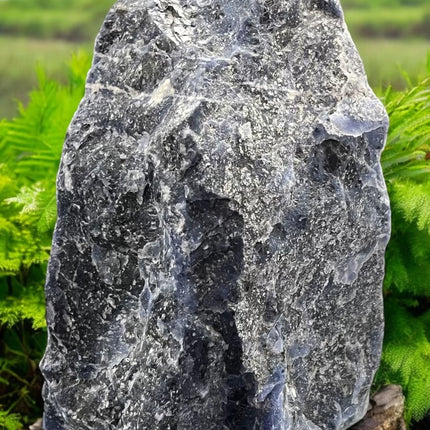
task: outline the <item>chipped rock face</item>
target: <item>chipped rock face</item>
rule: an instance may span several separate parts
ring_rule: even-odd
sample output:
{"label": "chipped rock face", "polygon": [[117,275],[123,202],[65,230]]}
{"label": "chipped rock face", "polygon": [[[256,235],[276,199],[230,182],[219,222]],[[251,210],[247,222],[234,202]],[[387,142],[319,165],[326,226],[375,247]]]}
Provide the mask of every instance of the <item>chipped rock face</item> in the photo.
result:
{"label": "chipped rock face", "polygon": [[379,162],[387,131],[387,115],[368,85],[360,59],[347,30],[338,0],[121,0],[110,10],[96,42],[94,62],[88,77],[86,93],[67,133],[58,180],[58,215],[46,288],[49,343],[41,366],[46,381],[44,430],[234,429],[239,430],[346,430],[366,414],[370,384],[379,362],[383,329],[382,299],[383,255],[389,235],[389,203]]}

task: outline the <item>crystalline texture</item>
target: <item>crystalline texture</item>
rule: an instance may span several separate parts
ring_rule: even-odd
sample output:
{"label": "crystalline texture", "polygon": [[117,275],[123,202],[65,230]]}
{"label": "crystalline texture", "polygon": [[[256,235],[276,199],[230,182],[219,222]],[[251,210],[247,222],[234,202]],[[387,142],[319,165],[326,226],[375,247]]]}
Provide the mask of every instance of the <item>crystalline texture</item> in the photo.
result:
{"label": "crystalline texture", "polygon": [[41,369],[46,377],[44,430],[177,429],[345,430],[365,414],[371,382],[379,362],[383,329],[382,299],[383,255],[389,235],[389,204],[379,162],[387,130],[386,112],[368,86],[361,62],[345,26],[338,0],[121,0],[111,9],[97,38],[93,65],[88,76],[86,93],[68,131],[58,178],[58,215],[46,288],[49,341]]}

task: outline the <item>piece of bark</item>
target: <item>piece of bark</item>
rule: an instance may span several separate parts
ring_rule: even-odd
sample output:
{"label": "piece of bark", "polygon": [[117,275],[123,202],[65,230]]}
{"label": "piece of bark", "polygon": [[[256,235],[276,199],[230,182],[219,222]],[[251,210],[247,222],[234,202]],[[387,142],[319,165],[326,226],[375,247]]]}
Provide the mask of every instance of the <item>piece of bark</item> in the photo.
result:
{"label": "piece of bark", "polygon": [[404,398],[401,387],[396,385],[390,385],[383,388],[373,396],[370,402],[368,411],[365,417],[349,430],[406,430],[405,422],[403,418],[404,408]]}
{"label": "piece of bark", "polygon": [[36,422],[29,426],[29,430],[43,430],[43,423],[41,418],[39,418]]}

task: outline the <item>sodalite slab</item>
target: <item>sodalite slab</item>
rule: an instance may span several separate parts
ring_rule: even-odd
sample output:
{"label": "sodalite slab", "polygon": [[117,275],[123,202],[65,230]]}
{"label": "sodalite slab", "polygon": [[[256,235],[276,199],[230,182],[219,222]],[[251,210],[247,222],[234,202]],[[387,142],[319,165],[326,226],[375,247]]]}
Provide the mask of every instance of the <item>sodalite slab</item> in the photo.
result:
{"label": "sodalite slab", "polygon": [[87,80],[86,94],[68,130],[58,180],[58,215],[46,288],[49,342],[41,368],[46,378],[44,430],[132,430],[151,429],[338,430],[348,428],[366,413],[370,385],[379,362],[383,330],[382,295],[383,255],[389,236],[389,204],[379,162],[388,124],[384,108],[369,88],[360,58],[348,33],[338,0],[121,0],[110,10],[96,42],[94,62]]}

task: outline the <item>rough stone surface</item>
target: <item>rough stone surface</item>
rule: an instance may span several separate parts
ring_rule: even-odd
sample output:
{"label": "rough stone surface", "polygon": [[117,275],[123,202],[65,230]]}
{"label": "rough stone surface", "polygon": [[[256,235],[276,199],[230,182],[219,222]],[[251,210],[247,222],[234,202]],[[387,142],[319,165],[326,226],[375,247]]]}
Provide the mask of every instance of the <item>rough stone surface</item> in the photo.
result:
{"label": "rough stone surface", "polygon": [[46,289],[49,342],[41,368],[46,378],[44,430],[170,429],[185,430],[256,429],[332,430],[346,429],[365,415],[372,378],[379,362],[383,329],[382,297],[383,255],[389,235],[389,204],[379,161],[387,130],[386,112],[367,84],[361,61],[345,26],[338,0],[120,0],[109,13],[96,42],[94,63],[88,77],[86,94],[68,130],[58,180],[58,216]]}
{"label": "rough stone surface", "polygon": [[406,425],[403,417],[404,411],[404,398],[401,386],[390,385],[385,387],[372,397],[366,416],[358,423],[351,428],[351,430],[406,430]]}

